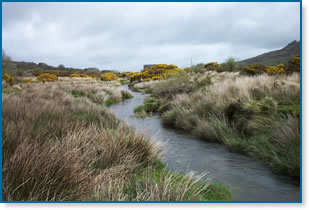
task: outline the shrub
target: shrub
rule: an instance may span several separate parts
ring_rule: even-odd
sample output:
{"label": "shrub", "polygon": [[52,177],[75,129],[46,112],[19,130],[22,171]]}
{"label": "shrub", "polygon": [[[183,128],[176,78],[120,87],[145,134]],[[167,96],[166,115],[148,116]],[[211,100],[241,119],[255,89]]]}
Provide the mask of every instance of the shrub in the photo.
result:
{"label": "shrub", "polygon": [[2,80],[7,82],[8,83],[12,85],[14,84],[14,78],[7,73],[5,73],[4,75],[3,73]]}
{"label": "shrub", "polygon": [[98,75],[89,75],[89,77],[94,78],[94,79],[98,77]]}
{"label": "shrub", "polygon": [[220,63],[219,65],[217,62],[210,62],[206,64],[204,65],[206,66],[204,66],[207,72],[208,71],[220,71],[221,69]]}
{"label": "shrub", "polygon": [[23,70],[18,70],[17,72],[17,76],[23,76],[24,72]]}
{"label": "shrub", "polygon": [[266,66],[262,64],[253,64],[251,65],[245,66],[243,70],[239,73],[241,74],[246,75],[255,75],[262,74],[266,72]]}
{"label": "shrub", "polygon": [[[153,80],[160,80],[164,78],[161,76],[154,76],[150,79]],[[147,79],[149,79],[148,77]]]}
{"label": "shrub", "polygon": [[192,67],[192,71],[196,73],[205,73],[206,69],[205,71],[204,64],[202,63],[198,63],[200,64],[197,64],[193,66]]}
{"label": "shrub", "polygon": [[192,68],[190,67],[186,67],[188,68],[184,68],[184,71],[187,73],[191,73],[192,72]]}
{"label": "shrub", "polygon": [[134,75],[134,72],[123,72],[118,75],[119,78],[123,78],[130,79],[131,76]]}
{"label": "shrub", "polygon": [[231,57],[229,57],[225,62],[221,64],[221,70],[224,71],[232,72],[237,70],[238,66],[238,63],[237,63],[235,58]]}
{"label": "shrub", "polygon": [[26,78],[22,80],[24,81],[22,82],[27,83],[32,82],[32,79],[30,78]]}
{"label": "shrub", "polygon": [[84,78],[89,77],[91,77],[86,74],[81,74],[80,77],[86,77]]}
{"label": "shrub", "polygon": [[108,72],[110,73],[105,73],[101,75],[101,80],[106,81],[115,81],[120,82],[120,81],[117,76],[113,73]]}
{"label": "shrub", "polygon": [[44,82],[50,82],[57,81],[58,79],[58,77],[56,75],[48,73],[44,73],[36,77],[37,80]]}
{"label": "shrub", "polygon": [[267,66],[266,69],[267,74],[272,75],[281,74],[285,73],[285,66],[282,64],[280,64],[276,66]]}
{"label": "shrub", "polygon": [[296,72],[300,72],[300,56],[298,55],[296,56],[295,56],[291,59],[289,61],[285,69],[286,73],[290,74],[291,73]]}
{"label": "shrub", "polygon": [[74,73],[70,75],[71,79],[73,77],[80,77],[80,75],[75,73]]}
{"label": "shrub", "polygon": [[178,76],[186,72],[175,65],[159,64],[158,64],[145,69],[140,72],[134,73],[134,74],[130,76],[130,83],[135,82],[147,81],[154,80],[160,80],[169,78],[173,76]]}

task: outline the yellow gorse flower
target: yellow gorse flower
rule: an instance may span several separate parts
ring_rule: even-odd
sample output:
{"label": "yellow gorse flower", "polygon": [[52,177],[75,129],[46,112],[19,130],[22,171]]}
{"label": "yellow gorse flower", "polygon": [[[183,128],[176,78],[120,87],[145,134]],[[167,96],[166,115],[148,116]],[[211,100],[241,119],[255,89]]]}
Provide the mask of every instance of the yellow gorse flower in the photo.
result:
{"label": "yellow gorse flower", "polygon": [[50,82],[57,81],[58,79],[58,77],[56,75],[48,73],[43,73],[36,77],[37,80],[45,82]]}
{"label": "yellow gorse flower", "polygon": [[140,72],[135,73],[129,77],[131,82],[136,81],[144,81],[157,80],[166,79],[172,76],[177,76],[185,73],[185,71],[179,68],[175,65],[160,64],[153,66],[152,66],[143,70]]}
{"label": "yellow gorse flower", "polygon": [[267,66],[266,69],[267,74],[271,75],[280,74],[284,73],[285,72],[285,68],[283,64],[280,64],[276,66]]}
{"label": "yellow gorse flower", "polygon": [[5,73],[4,75],[3,73],[2,80],[12,84],[14,82],[14,78],[7,73]]}
{"label": "yellow gorse flower", "polygon": [[101,80],[106,81],[114,81],[112,80],[119,82],[120,82],[119,78],[113,73],[105,73],[101,75]]}
{"label": "yellow gorse flower", "polygon": [[80,75],[75,73],[74,73],[70,75],[71,79],[73,77],[80,77]]}

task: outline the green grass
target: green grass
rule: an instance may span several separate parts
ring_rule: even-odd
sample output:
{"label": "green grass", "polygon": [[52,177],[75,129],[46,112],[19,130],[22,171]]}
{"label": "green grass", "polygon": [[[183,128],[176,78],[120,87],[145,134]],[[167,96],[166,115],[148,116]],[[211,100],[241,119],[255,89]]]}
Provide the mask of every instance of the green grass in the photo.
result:
{"label": "green grass", "polygon": [[[97,96],[94,91],[88,90],[72,91],[68,84],[59,88],[53,88],[45,84],[31,84],[15,94],[11,93],[3,95],[3,139],[2,143],[3,159],[3,200],[10,201],[87,201],[91,200],[108,201],[124,201],[137,200],[142,201],[155,200],[159,201],[170,200],[191,200],[212,199],[211,196],[204,196],[206,192],[198,190],[208,187],[208,183],[193,184],[195,178],[181,175],[168,171],[162,163],[157,161],[159,148],[151,142],[149,138],[140,134],[115,117],[106,107],[97,105],[93,102]],[[119,100],[109,97],[108,105],[113,104]],[[219,199],[223,199],[221,191],[217,191]],[[93,100],[83,100],[83,96]]]}
{"label": "green grass", "polygon": [[108,99],[105,103],[104,105],[107,107],[109,107],[114,104],[116,103],[113,98],[108,98]]}
{"label": "green grass", "polygon": [[[295,84],[298,82],[297,75],[292,75],[288,77],[273,77],[264,75],[256,78],[248,77],[241,77],[231,80],[220,79],[224,84],[221,91],[221,86],[211,87],[215,86],[209,77],[201,79],[196,79],[198,77],[173,79],[162,81],[150,88],[151,96],[145,100],[143,105],[137,108],[137,111],[152,112],[157,112],[161,114],[161,119],[166,126],[177,128],[193,134],[207,141],[215,141],[227,145],[231,151],[248,155],[260,160],[268,165],[276,172],[293,177],[298,178],[300,174],[299,127],[300,106],[299,101],[299,90]],[[242,81],[251,80],[248,84],[243,84]],[[291,81],[295,83],[290,87]],[[265,81],[265,85],[260,85]]]}
{"label": "green grass", "polygon": [[124,100],[128,99],[133,98],[133,96],[130,92],[126,91],[123,91],[121,92],[122,96],[122,100]]}
{"label": "green grass", "polygon": [[172,172],[166,169],[165,165],[159,160],[155,160],[152,162],[152,166],[149,166],[141,170],[134,176],[130,179],[128,183],[125,187],[125,193],[129,195],[129,200],[138,200],[139,195],[143,192],[139,192],[139,189],[150,188],[155,192],[157,192],[155,197],[149,196],[151,200],[156,198],[156,196],[160,196],[160,200],[167,201],[179,201],[177,200],[186,201],[229,201],[232,199],[230,191],[223,185],[219,183],[211,183],[201,180],[194,183],[189,177],[183,174],[179,173]]}
{"label": "green grass", "polygon": [[293,104],[291,105],[279,105],[278,107],[278,111],[284,113],[292,113],[298,115],[300,115],[300,104]]}
{"label": "green grass", "polygon": [[72,90],[72,93],[73,97],[78,98],[79,97],[83,97],[87,95],[85,91],[79,90]]}
{"label": "green grass", "polygon": [[10,87],[6,87],[8,88],[3,88],[2,91],[3,94],[12,94],[20,92],[20,90],[16,88]]}
{"label": "green grass", "polygon": [[159,112],[158,111],[160,107],[160,103],[156,98],[152,97],[149,97],[145,99],[143,105],[141,105],[135,108],[134,110],[135,116],[143,118],[150,116],[152,116],[152,113],[157,112]]}
{"label": "green grass", "polygon": [[134,109],[134,113],[137,113],[143,111],[143,105],[141,105],[135,108]]}
{"label": "green grass", "polygon": [[121,86],[122,85],[129,84],[129,80],[125,79],[120,79]]}

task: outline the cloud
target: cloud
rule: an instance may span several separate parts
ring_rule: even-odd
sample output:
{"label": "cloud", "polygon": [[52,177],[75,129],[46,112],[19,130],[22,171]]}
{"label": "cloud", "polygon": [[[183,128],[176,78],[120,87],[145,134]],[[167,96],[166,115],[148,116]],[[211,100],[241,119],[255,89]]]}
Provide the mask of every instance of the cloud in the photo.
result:
{"label": "cloud", "polygon": [[91,67],[97,67],[101,69],[117,69],[121,71],[139,71],[145,63],[172,63],[182,67],[189,66],[192,57],[194,63],[213,61],[221,62],[229,56],[244,59],[266,51],[281,48],[293,40],[299,40],[300,34],[299,3],[12,3],[4,2],[2,9],[2,39],[3,47],[10,56],[17,60],[44,62],[53,65],[63,64],[69,66],[82,68]]}

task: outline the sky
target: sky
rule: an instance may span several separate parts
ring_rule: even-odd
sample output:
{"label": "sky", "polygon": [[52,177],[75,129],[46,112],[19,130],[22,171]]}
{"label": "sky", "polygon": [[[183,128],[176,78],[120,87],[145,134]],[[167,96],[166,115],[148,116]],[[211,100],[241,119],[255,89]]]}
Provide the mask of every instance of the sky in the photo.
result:
{"label": "sky", "polygon": [[82,68],[95,67],[101,69],[112,69],[120,71],[140,71],[144,64],[175,64],[182,68],[190,66],[192,60],[193,64],[210,62],[215,61],[221,63],[231,56],[239,60],[249,58],[268,51],[282,48],[292,41],[300,39],[300,18],[299,3],[292,2],[284,3],[212,3],[208,2],[200,3],[102,3],[13,3],[5,2],[2,7],[2,48],[15,61],[43,62],[55,66],[62,64],[67,67]]}

